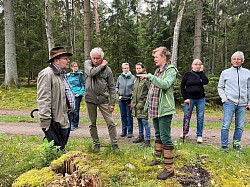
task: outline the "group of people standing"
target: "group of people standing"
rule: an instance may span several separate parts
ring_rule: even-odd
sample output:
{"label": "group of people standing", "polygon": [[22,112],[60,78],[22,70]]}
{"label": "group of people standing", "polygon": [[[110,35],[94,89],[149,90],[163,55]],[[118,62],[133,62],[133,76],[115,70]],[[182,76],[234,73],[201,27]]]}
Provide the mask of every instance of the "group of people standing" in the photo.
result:
{"label": "group of people standing", "polygon": [[[118,145],[116,126],[112,116],[116,100],[116,94],[117,92],[122,124],[122,128],[121,137],[133,138],[133,117],[137,118],[139,134],[133,141],[134,143],[145,142],[141,147],[146,147],[150,146],[150,128],[148,120],[148,116],[152,118],[155,133],[154,154],[154,160],[147,165],[151,166],[160,165],[163,157],[164,170],[156,177],[161,180],[165,180],[174,175],[174,147],[171,135],[171,124],[173,116],[176,113],[174,95],[174,84],[177,78],[178,70],[170,61],[171,54],[166,47],[159,47],[153,50],[152,55],[157,68],[154,74],[147,73],[144,64],[138,62],[135,66],[136,70],[136,76],[132,75],[128,62],[122,64],[122,74],[118,77],[116,85],[114,82],[113,73],[104,57],[104,51],[100,48],[95,48],[91,50],[90,55],[91,59],[84,62],[84,77],[82,71],[78,70],[78,64],[75,62],[71,63],[71,67],[72,71],[66,76],[65,71],[69,64],[69,58],[72,54],[67,52],[62,46],[51,49],[49,61],[50,65],[39,73],[37,88],[40,125],[44,132],[50,131],[50,127],[53,121],[60,127],[59,133],[63,140],[62,151],[67,143],[70,130],[74,130],[78,127],[79,119],[80,103],[84,94],[84,98],[90,122],[90,133],[94,144],[93,153],[99,153],[101,146],[96,125],[97,119],[97,109],[98,107],[108,127],[112,148],[117,153],[121,152]],[[235,113],[235,131],[233,139],[233,148],[239,151],[243,151],[240,145],[241,138],[243,130],[246,110],[250,108],[250,75],[249,70],[241,67],[244,60],[244,56],[242,52],[237,52],[232,55],[232,67],[222,72],[219,80],[218,89],[219,94],[222,99],[224,115],[222,124],[221,137],[222,151],[228,151],[228,133],[233,115]],[[190,120],[194,106],[196,107],[197,121],[197,143],[202,143],[202,139],[204,122],[205,96],[204,85],[208,84],[208,79],[204,73],[202,63],[199,59],[195,59],[192,64],[192,70],[184,75],[181,84],[181,93],[184,99],[183,133],[180,138],[188,136]]]}

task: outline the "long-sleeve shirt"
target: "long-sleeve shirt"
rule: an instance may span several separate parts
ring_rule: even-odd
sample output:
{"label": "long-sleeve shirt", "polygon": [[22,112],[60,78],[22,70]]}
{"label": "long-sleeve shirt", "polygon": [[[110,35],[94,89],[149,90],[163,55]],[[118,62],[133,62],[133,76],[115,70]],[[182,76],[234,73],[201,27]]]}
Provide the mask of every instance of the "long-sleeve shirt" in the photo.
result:
{"label": "long-sleeve shirt", "polygon": [[181,84],[181,93],[184,99],[184,100],[189,99],[201,99],[205,97],[204,85],[207,85],[209,81],[203,71],[199,72],[197,72],[191,71],[193,72],[188,72],[183,76]]}

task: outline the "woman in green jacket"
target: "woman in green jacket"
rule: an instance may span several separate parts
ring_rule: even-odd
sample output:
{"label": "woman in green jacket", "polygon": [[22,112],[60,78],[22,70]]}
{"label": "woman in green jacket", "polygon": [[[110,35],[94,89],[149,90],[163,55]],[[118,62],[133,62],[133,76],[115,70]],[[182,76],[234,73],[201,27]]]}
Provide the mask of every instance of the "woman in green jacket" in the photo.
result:
{"label": "woman in green jacket", "polygon": [[[146,102],[150,83],[146,78],[142,80],[139,78],[141,74],[145,74],[146,72],[144,65],[141,63],[137,63],[135,66],[137,75],[135,76],[137,77],[134,83],[133,90],[131,106],[132,108],[132,115],[137,118],[138,124],[139,135],[134,141],[133,139],[133,143],[139,143],[144,141],[144,144],[140,147],[149,147],[150,145],[150,126],[148,122],[148,113],[143,110]],[[144,128],[145,130],[145,142],[144,139]]]}
{"label": "woman in green jacket", "polygon": [[174,148],[173,143],[171,137],[171,127],[172,115],[176,113],[175,106],[173,88],[177,75],[178,71],[174,65],[170,64],[170,60],[171,54],[166,47],[160,47],[153,50],[154,61],[157,67],[158,67],[153,75],[149,73],[141,75],[141,79],[146,78],[151,81],[149,92],[147,98],[147,102],[144,109],[148,109],[151,118],[153,118],[153,123],[155,131],[155,159],[148,165],[152,166],[160,164],[160,159],[163,154],[164,159],[165,169],[156,177],[161,180],[165,180],[170,177],[174,176],[174,169],[173,165],[174,161]]}

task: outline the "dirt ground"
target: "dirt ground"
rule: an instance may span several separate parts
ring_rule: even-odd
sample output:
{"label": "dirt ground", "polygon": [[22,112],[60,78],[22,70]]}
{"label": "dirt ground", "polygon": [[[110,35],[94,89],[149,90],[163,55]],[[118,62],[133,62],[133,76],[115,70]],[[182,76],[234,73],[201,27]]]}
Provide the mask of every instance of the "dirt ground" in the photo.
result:
{"label": "dirt ground", "polygon": [[[16,123],[8,123],[0,122],[0,132],[11,135],[19,134],[20,135],[28,135],[43,136],[43,132],[37,123],[20,122]],[[220,130],[206,129],[206,121],[217,121],[221,122],[221,117],[205,117],[205,120],[203,136],[203,145],[220,145]],[[77,130],[71,132],[70,137],[76,137],[80,138],[82,137],[86,138],[90,138],[89,127],[88,129],[88,124],[80,124]],[[0,116],[29,116],[31,111],[11,110],[0,110]],[[99,137],[103,138],[108,141],[109,137],[107,127],[106,125],[99,125],[98,128]],[[245,130],[243,133],[242,142],[241,142],[243,146],[250,146],[250,130]],[[179,137],[182,132],[182,128],[178,127],[172,127],[172,140],[179,140]],[[196,128],[191,128],[186,142],[196,142]],[[133,138],[131,139],[124,137],[125,138],[120,137],[121,129],[121,125],[117,126],[118,139],[119,141],[128,143],[132,143]],[[174,115],[173,118],[174,121],[180,121],[182,124],[182,115]],[[229,144],[232,144],[233,130],[230,130]],[[134,136],[136,137],[138,134],[138,128],[136,124],[134,127]],[[81,112],[80,117],[83,118],[87,118],[86,112]],[[114,118],[119,119],[120,117],[119,113],[114,113]],[[151,125],[152,140],[154,137],[154,129]],[[249,124],[250,119],[247,119],[246,125],[250,125]],[[99,118],[103,118],[99,113],[98,116]],[[195,120],[195,117],[192,117],[192,120]]]}

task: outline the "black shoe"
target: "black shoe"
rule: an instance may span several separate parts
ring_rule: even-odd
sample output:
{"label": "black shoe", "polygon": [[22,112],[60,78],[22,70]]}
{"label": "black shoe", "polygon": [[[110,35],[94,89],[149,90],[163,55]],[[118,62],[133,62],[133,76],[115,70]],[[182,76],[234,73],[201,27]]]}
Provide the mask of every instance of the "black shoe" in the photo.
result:
{"label": "black shoe", "polygon": [[142,134],[138,134],[140,135],[134,140],[133,139],[133,143],[139,143],[144,141],[144,136]]}
{"label": "black shoe", "polygon": [[93,153],[97,153],[100,152],[100,144],[95,144],[94,146]]}
{"label": "black shoe", "polygon": [[145,140],[143,144],[144,145],[139,146],[142,148],[145,148],[150,147],[150,140]]}
{"label": "black shoe", "polygon": [[117,144],[113,144],[115,145],[112,145],[112,149],[116,152],[114,153],[120,153],[120,150]]}
{"label": "black shoe", "polygon": [[121,133],[121,137],[124,137],[128,134],[125,133]]}
{"label": "black shoe", "polygon": [[132,138],[133,136],[133,134],[128,134],[127,138]]}
{"label": "black shoe", "polygon": [[154,160],[148,164],[146,165],[150,166],[154,166],[162,164],[161,163],[161,161],[159,160],[155,160],[157,159]]}

